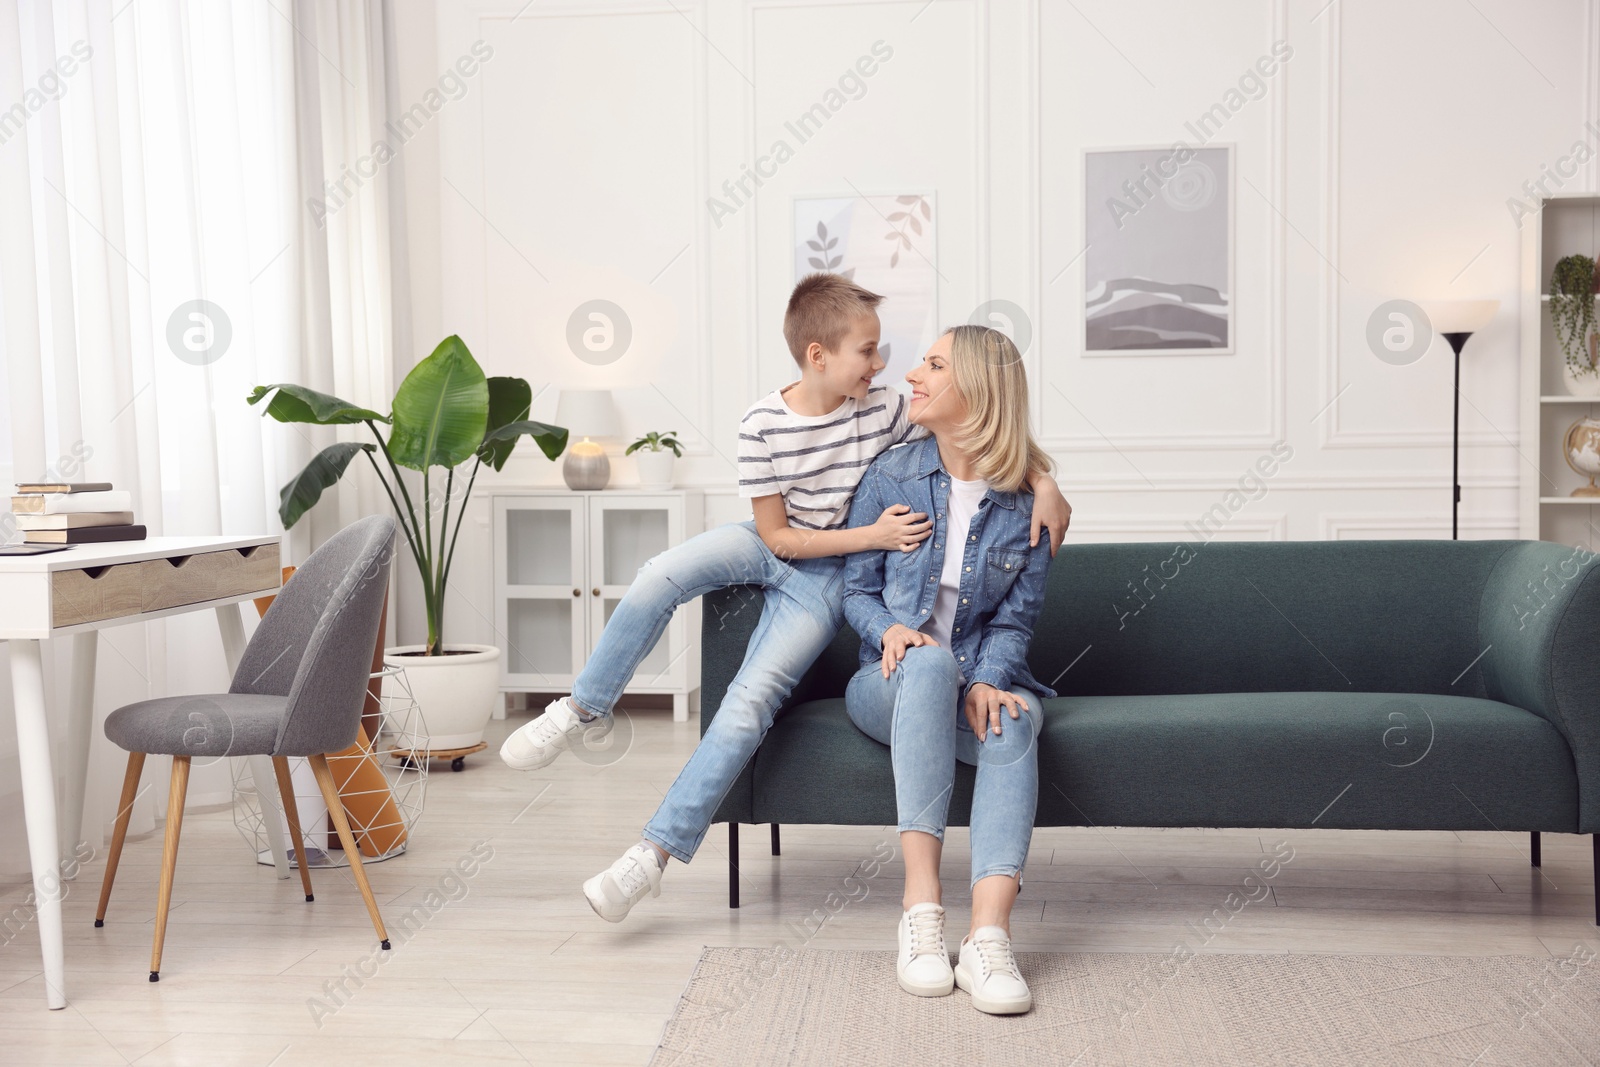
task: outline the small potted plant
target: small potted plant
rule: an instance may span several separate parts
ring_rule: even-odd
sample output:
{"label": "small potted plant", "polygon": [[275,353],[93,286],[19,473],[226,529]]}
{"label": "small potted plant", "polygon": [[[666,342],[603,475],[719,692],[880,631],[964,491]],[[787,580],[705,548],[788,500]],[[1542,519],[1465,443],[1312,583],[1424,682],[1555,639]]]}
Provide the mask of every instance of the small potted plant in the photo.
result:
{"label": "small potted plant", "polygon": [[1597,282],[1595,261],[1587,256],[1579,254],[1563,257],[1554,265],[1548,301],[1554,332],[1565,357],[1563,375],[1568,391],[1574,396],[1600,396],[1600,369],[1596,360],[1596,325],[1595,306]]}
{"label": "small potted plant", "polygon": [[641,488],[655,490],[672,488],[675,457],[682,457],[681,445],[676,437],[677,431],[659,432],[653,431],[647,433],[628,446],[624,454],[631,455],[638,453],[637,459]]}

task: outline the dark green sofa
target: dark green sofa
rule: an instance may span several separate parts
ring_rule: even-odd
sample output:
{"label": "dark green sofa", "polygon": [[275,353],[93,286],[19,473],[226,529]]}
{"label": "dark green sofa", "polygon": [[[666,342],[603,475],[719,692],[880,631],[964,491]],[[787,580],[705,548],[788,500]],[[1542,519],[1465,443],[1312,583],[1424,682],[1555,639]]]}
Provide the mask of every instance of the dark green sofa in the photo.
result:
{"label": "dark green sofa", "polygon": [[[1030,654],[1031,671],[1061,694],[1044,702],[1037,825],[1493,830],[1531,832],[1536,866],[1539,831],[1592,834],[1600,867],[1600,557],[1548,541],[1385,541],[1118,543],[1065,545],[1055,559]],[[796,687],[757,753],[725,798],[716,818],[730,824],[730,861],[736,869],[738,823],[771,823],[776,853],[779,823],[892,825],[897,821],[889,749],[856,730],[845,713],[843,691],[857,664],[858,636],[846,627]],[[706,596],[702,635],[702,731],[740,664],[763,604],[759,589],[738,587]],[[973,768],[961,766],[950,825],[967,825]],[[730,870],[730,905],[737,907],[737,880]]]}

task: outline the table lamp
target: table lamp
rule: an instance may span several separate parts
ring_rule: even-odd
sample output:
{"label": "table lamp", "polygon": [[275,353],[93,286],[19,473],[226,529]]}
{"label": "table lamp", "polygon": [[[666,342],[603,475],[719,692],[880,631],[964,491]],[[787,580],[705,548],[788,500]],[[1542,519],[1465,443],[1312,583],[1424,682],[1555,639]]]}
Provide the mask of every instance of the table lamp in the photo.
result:
{"label": "table lamp", "polygon": [[610,437],[619,434],[620,426],[611,392],[607,390],[562,390],[554,421],[569,431],[569,445],[563,467],[563,477],[569,488],[575,491],[604,489],[609,481],[610,465],[602,447],[590,438]]}
{"label": "table lamp", "polygon": [[1499,306],[1498,299],[1477,300],[1421,301],[1420,305],[1428,317],[1433,331],[1443,336],[1453,349],[1455,359],[1453,435],[1452,442],[1452,473],[1453,489],[1452,512],[1452,539],[1458,539],[1458,513],[1461,491],[1459,480],[1459,454],[1460,356],[1467,339],[1474,333],[1486,328]]}

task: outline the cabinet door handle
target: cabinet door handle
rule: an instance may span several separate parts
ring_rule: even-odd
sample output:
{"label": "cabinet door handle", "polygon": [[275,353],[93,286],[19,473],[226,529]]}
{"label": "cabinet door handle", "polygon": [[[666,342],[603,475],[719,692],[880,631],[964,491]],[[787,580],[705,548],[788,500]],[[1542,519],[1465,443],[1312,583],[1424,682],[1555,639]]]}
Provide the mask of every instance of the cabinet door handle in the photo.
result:
{"label": "cabinet door handle", "polygon": [[572,590],[573,596],[577,597],[581,596],[581,590],[576,588]]}
{"label": "cabinet door handle", "polygon": [[597,587],[592,589],[592,595],[597,597],[601,595],[601,590]]}

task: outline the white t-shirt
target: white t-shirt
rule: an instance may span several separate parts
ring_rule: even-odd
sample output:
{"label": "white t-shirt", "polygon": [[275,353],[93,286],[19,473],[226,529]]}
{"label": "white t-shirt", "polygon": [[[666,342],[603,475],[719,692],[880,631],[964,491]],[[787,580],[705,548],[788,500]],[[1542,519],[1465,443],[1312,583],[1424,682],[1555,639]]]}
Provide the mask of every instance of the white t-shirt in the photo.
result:
{"label": "white t-shirt", "polygon": [[778,493],[783,495],[790,524],[809,529],[837,529],[846,524],[851,498],[866,469],[878,455],[894,445],[929,436],[926,428],[908,423],[906,395],[888,386],[872,386],[864,400],[847,397],[835,410],[819,416],[800,415],[790,408],[783,394],[799,383],[793,383],[758,400],[740,420],[738,459],[740,497],[755,498]]}
{"label": "white t-shirt", "polygon": [[920,631],[932,637],[943,648],[950,649],[954,614],[957,606],[963,559],[970,523],[990,486],[984,479],[964,481],[952,477],[946,509],[948,521],[944,533],[944,554],[937,595],[930,619],[920,627]]}

